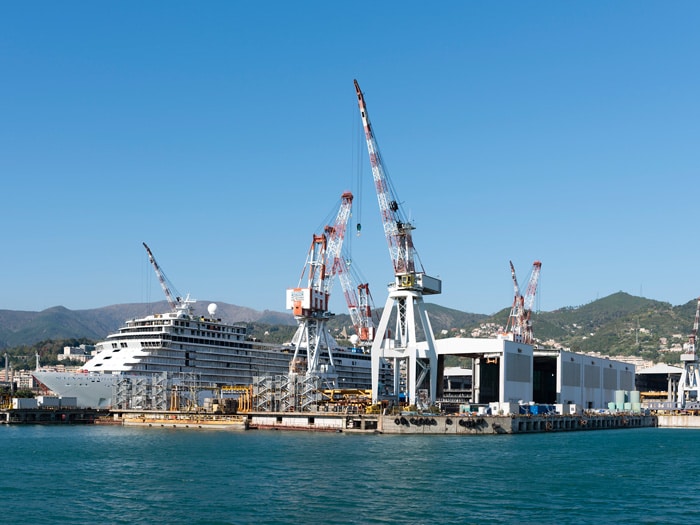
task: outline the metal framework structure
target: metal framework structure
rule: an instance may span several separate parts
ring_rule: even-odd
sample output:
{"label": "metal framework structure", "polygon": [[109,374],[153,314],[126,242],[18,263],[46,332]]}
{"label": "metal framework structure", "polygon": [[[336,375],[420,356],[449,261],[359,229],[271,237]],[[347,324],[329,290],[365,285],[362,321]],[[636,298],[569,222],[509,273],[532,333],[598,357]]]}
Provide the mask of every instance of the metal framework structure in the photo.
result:
{"label": "metal framework structure", "polygon": [[684,366],[678,385],[677,398],[678,404],[680,408],[688,408],[691,404],[695,409],[700,399],[700,361],[697,354],[696,346],[698,329],[700,324],[700,298],[698,298],[693,328],[688,341],[684,346],[684,351],[681,355],[681,360]]}
{"label": "metal framework structure", "polygon": [[[333,225],[325,227],[324,232],[319,235],[314,234],[298,286],[287,290],[287,309],[291,309],[299,325],[292,342],[295,350],[290,369],[290,376],[296,376],[300,371],[296,366],[303,361],[302,354],[306,349],[306,378],[315,378],[333,388],[337,383],[332,349],[335,343],[326,327],[327,320],[331,317],[328,307],[334,274],[333,269],[335,260],[340,257],[347,224],[350,215],[353,196],[349,191],[341,195],[341,203]],[[320,355],[325,350],[328,354],[328,364],[321,364]],[[307,275],[305,286],[301,285]]]}
{"label": "metal framework structure", "polygon": [[512,261],[509,261],[510,265],[512,281],[514,286],[514,297],[513,302],[505,330],[507,336],[512,334],[513,341],[522,342],[522,329],[521,324],[524,299],[520,292],[515,270]]}
{"label": "metal framework structure", "polygon": [[[396,280],[389,286],[389,295],[377,329],[372,347],[372,392],[373,402],[378,402],[380,397],[379,371],[382,358],[394,359],[395,382],[393,396],[406,395],[412,405],[435,403],[437,388],[437,359],[434,336],[423,300],[424,295],[441,293],[441,281],[425,274],[413,244],[412,233],[414,227],[404,214],[384,166],[368,115],[363,94],[356,79],[354,83],[366,139],[370,163],[384,231]],[[397,322],[392,336],[389,330],[389,322],[394,313]],[[419,349],[417,336],[421,331],[426,344],[424,349]],[[406,371],[405,385],[398,376],[402,369]],[[428,395],[419,396],[419,389]],[[419,399],[425,399],[425,403],[419,403]],[[408,390],[401,393],[401,387]]]}
{"label": "metal framework structure", "polygon": [[153,267],[165,295],[168,303],[172,310],[176,310],[181,302],[181,298],[178,294],[174,296],[171,291],[172,285],[162,271],[159,266],[156,260],[147,244],[143,241],[143,245],[148,253],[149,260]]}
{"label": "metal framework structure", "polygon": [[513,263],[509,260],[514,289],[514,298],[506,329],[506,334],[512,334],[512,339],[517,342],[521,342],[529,344],[534,344],[534,337],[532,327],[531,315],[534,304],[541,267],[541,261],[534,262],[527,286],[525,296],[521,295]]}
{"label": "metal framework structure", "polygon": [[333,273],[337,275],[342,287],[355,333],[360,346],[370,346],[374,340],[375,328],[374,320],[372,315],[371,296],[368,283],[356,284],[357,280],[351,270],[351,264],[349,260],[343,257],[337,257],[334,262],[333,267]]}
{"label": "metal framework structure", "polygon": [[121,376],[117,382],[114,391],[114,406],[124,409],[165,410],[177,410],[179,407],[168,406],[168,389],[173,382],[167,373],[163,372],[162,374],[155,374],[152,376]]}

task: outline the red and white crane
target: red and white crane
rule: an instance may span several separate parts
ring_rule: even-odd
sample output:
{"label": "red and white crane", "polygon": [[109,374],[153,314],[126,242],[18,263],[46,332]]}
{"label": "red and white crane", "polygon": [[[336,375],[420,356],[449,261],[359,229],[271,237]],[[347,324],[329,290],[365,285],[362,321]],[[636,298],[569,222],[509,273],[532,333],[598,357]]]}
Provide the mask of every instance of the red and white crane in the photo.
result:
{"label": "red and white crane", "polygon": [[[419,390],[427,391],[428,397],[420,400],[422,404],[434,404],[437,390],[437,359],[434,336],[423,302],[424,295],[441,293],[441,281],[425,274],[414,246],[412,238],[413,225],[405,216],[387,173],[370,122],[363,94],[356,79],[354,83],[365,134],[373,178],[383,227],[394,271],[395,281],[389,286],[389,295],[372,346],[372,393],[374,403],[380,399],[379,371],[382,358],[393,358],[395,374],[402,368],[397,361],[405,361],[407,373],[406,380],[407,394],[411,404],[417,404]],[[395,310],[396,326],[393,336],[389,336],[388,324]],[[416,323],[419,319],[425,344],[418,345]],[[398,376],[394,382],[396,389],[402,384]],[[402,392],[393,392],[398,397]]]}
{"label": "red and white crane", "polygon": [[527,286],[525,296],[521,295],[513,263],[509,261],[511,270],[511,274],[514,286],[514,296],[513,303],[506,328],[506,334],[512,334],[513,341],[534,344],[534,337],[532,329],[531,316],[531,312],[534,304],[541,267],[541,261],[534,262]]}
{"label": "red and white crane", "polygon": [[540,261],[534,261],[523,302],[523,309],[522,313],[523,319],[522,326],[524,327],[523,332],[523,342],[530,344],[534,344],[534,337],[532,329],[532,323],[531,316],[534,305],[540,273],[542,265]]}
{"label": "red and white crane", "polygon": [[507,323],[505,332],[508,335],[512,334],[513,341],[522,341],[522,315],[524,299],[520,292],[515,270],[512,261],[509,261],[511,271],[511,275],[514,287],[514,297],[513,302]]}
{"label": "red and white crane", "polygon": [[360,346],[367,346],[372,344],[374,337],[375,327],[372,313],[371,296],[368,283],[356,284],[358,280],[353,274],[350,260],[342,256],[335,259],[333,269],[333,273],[338,276],[340,282],[342,287],[357,340],[352,342],[354,344],[359,343]]}
{"label": "red and white crane", "polygon": [[[292,341],[295,351],[291,364],[290,373],[295,374],[299,372],[295,367],[303,361],[300,350],[306,349],[306,377],[320,377],[330,386],[336,386],[337,378],[333,357],[333,349],[335,342],[328,332],[326,324],[331,315],[328,309],[334,274],[333,269],[335,260],[340,257],[347,224],[350,214],[353,197],[349,191],[341,195],[341,203],[333,225],[326,226],[323,233],[318,235],[314,234],[304,267],[297,287],[287,290],[287,309],[291,309],[299,325],[296,333]],[[323,350],[328,351],[328,364],[321,365],[320,355]]]}

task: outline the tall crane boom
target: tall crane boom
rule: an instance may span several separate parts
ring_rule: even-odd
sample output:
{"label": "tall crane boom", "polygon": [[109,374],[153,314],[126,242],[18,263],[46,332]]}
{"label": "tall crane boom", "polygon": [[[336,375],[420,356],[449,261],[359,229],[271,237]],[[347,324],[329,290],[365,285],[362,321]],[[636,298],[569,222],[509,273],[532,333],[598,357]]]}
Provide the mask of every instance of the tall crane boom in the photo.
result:
{"label": "tall crane boom", "polygon": [[[341,203],[333,226],[326,226],[325,231],[328,238],[327,257],[327,261],[330,268],[336,269],[335,261],[340,258],[348,221],[351,214],[353,195],[349,192],[344,192],[341,196]],[[326,284],[325,292],[329,294],[333,283],[334,271],[332,270],[331,275]]]}
{"label": "tall crane boom", "polygon": [[519,299],[520,295],[519,287],[518,283],[514,266],[512,262],[513,261],[509,261],[511,271],[511,275],[514,286],[514,297]]}
{"label": "tall crane boom", "polygon": [[[311,312],[323,312],[327,309],[334,278],[334,262],[340,255],[351,210],[353,195],[349,192],[344,192],[341,197],[341,203],[333,224],[325,226],[323,234],[314,234],[307,258],[300,277],[298,286],[294,290],[293,306],[287,307],[294,310],[294,316],[303,316],[302,309]],[[308,273],[306,287],[302,286],[304,276]]]}
{"label": "tall crane boom", "polygon": [[420,272],[416,275],[416,263],[417,255],[412,238],[413,225],[406,219],[385,169],[369,118],[364,97],[356,79],[354,84],[361,116],[364,128],[371,168],[385,236],[387,241],[390,255],[396,277],[403,277],[398,284],[403,287],[421,287],[424,294],[435,293],[441,293],[439,280],[432,278],[426,278],[421,265]]}
{"label": "tall crane boom", "polygon": [[523,329],[522,331],[523,319],[523,307],[524,299],[520,292],[515,270],[513,263],[509,261],[514,289],[514,297],[511,310],[506,327],[506,334],[512,333],[513,340],[518,341],[522,341]]}
{"label": "tall crane boom", "polygon": [[[306,377],[310,380],[314,378],[323,378],[331,388],[337,383],[337,376],[334,372],[334,364],[332,348],[334,343],[326,328],[326,323],[332,314],[328,310],[331,289],[335,274],[334,267],[335,260],[340,257],[347,224],[350,214],[353,197],[349,191],[341,195],[341,203],[333,225],[325,226],[323,234],[314,234],[298,286],[287,290],[287,308],[292,310],[299,326],[292,341],[295,349],[290,376],[298,374],[297,366],[301,360],[300,349],[306,348]],[[328,365],[322,367],[320,361],[320,353],[325,349],[328,353]],[[305,287],[303,285],[304,276],[308,274]]]}
{"label": "tall crane boom", "polygon": [[178,296],[174,297],[170,290],[170,287],[167,279],[159,266],[148,245],[144,241],[143,244],[148,254],[149,260],[153,267],[166,298],[169,305],[172,310],[176,310],[181,302],[181,298]]}
{"label": "tall crane boom", "polygon": [[343,290],[353,326],[359,341],[365,345],[372,342],[374,338],[374,321],[372,317],[372,310],[370,305],[371,299],[371,295],[369,291],[369,284],[365,283],[356,285],[350,271],[350,262],[342,257],[337,257],[334,263],[333,270],[334,274],[338,276]]}
{"label": "tall crane boom", "polygon": [[523,339],[526,344],[534,344],[535,342],[532,326],[532,319],[531,319],[541,268],[541,261],[535,261],[530,276],[523,301],[522,315],[523,317]]}
{"label": "tall crane boom", "polygon": [[375,325],[372,310],[372,297],[370,292],[368,283],[357,284],[359,322],[356,328],[360,341],[372,343],[375,335]]}
{"label": "tall crane boom", "polygon": [[[389,287],[389,295],[372,346],[372,395],[374,403],[379,401],[379,372],[381,359],[394,358],[394,387],[406,389],[392,393],[397,400],[403,395],[407,395],[413,405],[431,405],[435,403],[438,386],[437,376],[438,362],[434,336],[423,301],[423,295],[441,293],[441,279],[426,276],[414,247],[412,236],[413,225],[405,218],[384,166],[369,118],[363,94],[356,79],[354,83],[359,109],[363,124],[373,179],[378,201],[381,219],[393,267],[395,280]],[[396,328],[392,337],[388,325],[395,310]],[[419,348],[418,341],[422,331],[427,349]],[[397,377],[402,369],[406,378]],[[427,391],[427,397],[421,394]]]}
{"label": "tall crane boom", "polygon": [[534,302],[537,290],[538,283],[542,264],[540,261],[534,261],[533,266],[526,290],[524,298],[524,307],[526,311],[531,311],[534,306]]}
{"label": "tall crane boom", "polygon": [[531,312],[534,304],[541,267],[541,261],[535,261],[530,275],[524,297],[520,292],[513,262],[509,260],[514,289],[514,297],[512,307],[506,328],[506,333],[512,334],[513,340],[530,344],[534,344],[534,337],[532,329],[531,316]]}

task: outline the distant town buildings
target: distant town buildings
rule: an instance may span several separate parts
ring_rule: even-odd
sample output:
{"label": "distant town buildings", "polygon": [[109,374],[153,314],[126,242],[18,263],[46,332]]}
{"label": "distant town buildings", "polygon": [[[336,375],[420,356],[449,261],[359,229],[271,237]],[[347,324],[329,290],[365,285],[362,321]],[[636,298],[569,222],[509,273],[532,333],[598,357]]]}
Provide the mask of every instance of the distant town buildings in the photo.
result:
{"label": "distant town buildings", "polygon": [[95,345],[90,345],[82,344],[77,347],[65,346],[62,354],[58,354],[56,358],[60,361],[69,360],[77,361],[83,363],[87,362],[94,354],[95,350]]}

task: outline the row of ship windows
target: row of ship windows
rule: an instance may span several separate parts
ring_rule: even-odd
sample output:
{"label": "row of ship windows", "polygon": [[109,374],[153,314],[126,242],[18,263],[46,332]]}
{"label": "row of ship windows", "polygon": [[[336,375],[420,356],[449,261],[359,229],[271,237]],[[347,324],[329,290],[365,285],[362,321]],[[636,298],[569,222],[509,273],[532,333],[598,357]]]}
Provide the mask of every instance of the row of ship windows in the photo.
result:
{"label": "row of ship windows", "polygon": [[[182,344],[180,349],[165,349],[158,353],[158,357],[169,357],[177,359],[191,359],[209,360],[214,359],[225,359],[229,360],[238,357],[243,358],[246,362],[250,361],[248,351],[241,349],[236,349],[232,351],[224,353],[220,351],[216,352],[208,352],[199,348],[182,348]],[[185,353],[183,356],[183,350]]]}
{"label": "row of ship windows", "polygon": [[[157,347],[162,346],[170,340],[212,345],[216,346],[235,347],[244,346],[240,343],[244,340],[238,336],[232,339],[230,335],[226,335],[225,339],[233,342],[215,341],[212,337],[218,339],[222,338],[221,334],[209,334],[192,330],[192,335],[199,336],[199,338],[190,338],[175,336],[170,337],[170,334],[163,334],[162,338],[157,338],[153,341],[140,341],[140,344],[145,347]],[[129,345],[125,342],[111,342],[112,349],[117,349],[118,347],[125,348]],[[138,334],[122,336],[126,339],[137,339],[143,336]],[[102,348],[98,347],[99,351]]]}
{"label": "row of ship windows", "polygon": [[[231,333],[242,334],[245,330],[242,328],[220,327],[219,325],[215,325],[207,324],[206,327],[207,330],[229,332]],[[187,321],[175,321],[173,325],[189,328],[191,324]],[[197,323],[197,328],[202,328],[203,325]]]}
{"label": "row of ship windows", "polygon": [[248,345],[243,344],[239,341],[235,340],[231,342],[225,341],[215,341],[208,339],[201,338],[203,339],[189,337],[185,337],[173,336],[171,341],[177,342],[188,343],[201,344],[213,346],[232,347],[244,348]]}
{"label": "row of ship windows", "polygon": [[[118,343],[113,341],[112,346],[113,351],[117,352],[124,348],[128,348],[128,342],[122,342]],[[158,347],[162,344],[158,341],[141,341],[140,344],[143,347]],[[98,353],[102,351],[101,347],[98,352]]]}
{"label": "row of ship windows", "polygon": [[[192,328],[201,330],[205,330],[213,332],[220,332],[244,336],[246,332],[245,327],[237,328],[231,328],[229,327],[223,328],[217,325],[205,324],[196,323]],[[123,332],[139,331],[144,332],[162,332],[164,324],[170,324],[168,323],[141,323],[134,325],[128,325],[128,328],[119,331]],[[182,321],[183,322],[176,322],[174,326],[181,327],[175,329],[182,331],[187,328],[190,328],[190,323]]]}
{"label": "row of ship windows", "polygon": [[[190,330],[190,335],[202,336],[206,336],[215,338],[220,339],[224,338],[230,340],[231,338],[231,334],[223,334],[214,332],[195,330]],[[183,334],[187,333],[185,329],[179,329],[175,328],[175,333],[179,333]],[[235,335],[240,335],[239,333]]]}
{"label": "row of ship windows", "polygon": [[[189,332],[193,335],[203,336],[206,335],[210,337],[219,338],[231,339],[232,335],[237,339],[243,339],[245,334],[240,331],[233,332],[228,330],[225,334],[215,330],[216,327],[207,326],[207,330],[202,330],[190,329]],[[129,332],[137,332],[141,333],[146,332],[158,332],[162,334],[163,330],[157,328],[147,327],[140,327],[135,330],[122,331],[121,334],[126,337]],[[175,328],[173,333],[179,333],[183,334],[188,333],[186,328]]]}

